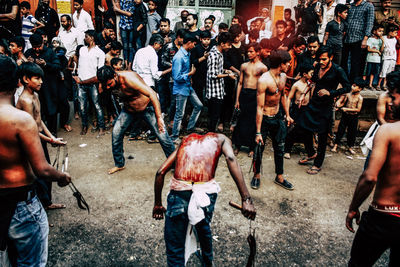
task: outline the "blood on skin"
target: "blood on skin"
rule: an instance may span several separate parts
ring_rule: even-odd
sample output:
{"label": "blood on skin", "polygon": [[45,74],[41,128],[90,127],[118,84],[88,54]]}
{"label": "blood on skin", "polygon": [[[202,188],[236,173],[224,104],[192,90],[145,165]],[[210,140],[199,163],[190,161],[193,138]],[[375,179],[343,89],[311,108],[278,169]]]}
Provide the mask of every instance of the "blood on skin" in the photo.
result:
{"label": "blood on skin", "polygon": [[192,134],[184,138],[177,153],[174,177],[177,179],[192,182],[207,182],[214,178],[215,172],[221,152],[221,147],[218,143],[218,136],[214,133],[209,133],[205,135]]}

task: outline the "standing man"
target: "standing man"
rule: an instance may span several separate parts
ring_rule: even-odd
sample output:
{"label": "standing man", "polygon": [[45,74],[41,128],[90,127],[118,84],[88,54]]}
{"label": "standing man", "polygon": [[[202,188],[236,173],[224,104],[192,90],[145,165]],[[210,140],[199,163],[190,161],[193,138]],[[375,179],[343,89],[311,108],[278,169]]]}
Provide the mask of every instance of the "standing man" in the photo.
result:
{"label": "standing man", "polygon": [[179,134],[183,117],[185,110],[186,104],[188,97],[193,107],[193,110],[187,126],[187,131],[190,132],[194,131],[195,125],[202,109],[203,105],[199,99],[194,89],[193,90],[191,80],[193,75],[196,71],[195,67],[191,65],[190,58],[190,51],[195,47],[196,39],[190,35],[186,34],[184,37],[183,44],[172,60],[172,77],[174,82],[173,89],[173,93],[176,103],[176,110],[174,118],[172,134],[172,139],[175,143],[179,141]]}
{"label": "standing man", "polygon": [[170,29],[170,20],[167,18],[161,18],[160,23],[160,27],[158,32],[164,39],[164,44],[167,44],[175,40],[176,37],[174,32],[171,30]]}
{"label": "standing man", "polygon": [[[293,119],[290,117],[287,97],[284,93],[284,89],[286,81],[286,72],[290,63],[290,56],[288,52],[283,50],[279,50],[271,52],[270,59],[270,70],[261,75],[257,84],[257,104],[256,127],[256,135],[255,140],[257,144],[261,143],[261,150],[263,153],[265,146],[265,141],[269,135],[273,143],[274,154],[275,170],[276,176],[274,182],[286,189],[293,190],[294,188],[292,184],[283,178],[283,165],[284,147],[286,135],[286,128],[283,110],[285,113],[288,126],[293,123]],[[262,159],[262,152],[261,157],[256,160],[254,167],[254,176],[251,182],[251,187],[257,190],[260,186],[260,182]],[[282,104],[282,109],[280,107]]]}
{"label": "standing man", "polygon": [[[210,224],[217,196],[220,188],[215,179],[216,164],[223,153],[226,158],[228,168],[236,184],[242,199],[242,213],[247,219],[255,220],[256,213],[251,197],[246,187],[240,166],[233,152],[230,140],[224,134],[209,133],[203,136],[194,134],[185,137],[179,148],[165,161],[157,172],[154,185],[155,199],[153,211],[153,218],[157,220],[163,219],[165,210],[165,231],[164,235],[167,253],[167,263],[169,267],[184,267],[187,260],[186,254],[190,255],[190,251],[186,251],[185,238],[187,234],[188,227],[195,227],[201,248],[204,266],[213,266],[212,234]],[[165,176],[174,166],[174,175],[171,179],[170,191],[168,195],[168,201],[167,210],[163,207],[161,195]],[[200,208],[197,199],[203,199],[210,204]]]}
{"label": "standing man", "polygon": [[187,34],[188,34],[193,37],[196,38],[196,44],[198,43],[200,39],[200,35],[201,31],[197,26],[198,22],[198,18],[197,14],[194,14],[192,13],[187,16],[187,25],[188,29]]}
{"label": "standing man", "polygon": [[78,29],[78,31],[82,32],[83,33],[87,31],[88,30],[94,30],[92,19],[89,13],[84,10],[83,7],[83,0],[74,0],[74,7],[75,11],[72,16],[73,23],[74,27]]}
{"label": "standing man", "polygon": [[326,26],[328,22],[334,20],[335,16],[335,8],[337,5],[335,2],[335,0],[326,0],[326,2],[323,6],[324,13],[323,13],[321,25],[320,23],[318,33],[319,42],[322,43],[324,38]]}
{"label": "standing man", "polygon": [[211,49],[207,60],[206,94],[206,97],[208,101],[208,116],[209,114],[208,123],[208,131],[215,132],[217,124],[221,114],[222,110],[223,101],[225,93],[224,86],[224,78],[229,77],[232,79],[236,79],[235,74],[230,70],[224,70],[223,65],[224,62],[222,53],[230,49],[231,47],[232,39],[230,34],[224,32],[219,34],[218,39],[218,44]]}
{"label": "standing man", "polygon": [[270,39],[270,40],[272,47],[273,50],[283,50],[288,51],[289,49],[291,39],[290,41],[290,39],[286,37],[286,29],[287,25],[285,21],[281,20],[278,20],[275,24],[276,32],[276,36]]}
{"label": "standing man", "polygon": [[[400,254],[398,253],[400,232],[400,171],[399,167],[400,151],[400,144],[398,141],[400,137],[400,122],[383,124],[378,130],[375,136],[370,162],[367,168],[360,177],[346,218],[346,226],[348,230],[354,233],[353,224],[354,218],[359,226],[353,242],[349,266],[372,266],[378,259],[386,249],[390,248],[390,255],[389,266],[399,266],[400,262]],[[398,120],[400,119],[400,73],[399,71],[388,74],[388,84],[390,95],[393,100],[394,117]],[[359,208],[375,188],[375,190],[372,202],[368,210],[363,213],[360,222],[360,215]]]}
{"label": "standing man", "polygon": [[182,29],[187,29],[187,18],[189,14],[190,13],[186,10],[182,10],[181,13],[181,21],[176,22],[174,28],[174,30],[175,34],[178,30],[184,28]]}
{"label": "standing man", "polygon": [[68,15],[62,15],[61,18],[61,24],[62,28],[59,32],[58,36],[66,49],[66,56],[68,60],[75,53],[77,45],[83,45],[84,34],[74,27],[72,25],[72,21],[70,16]]}
{"label": "standing man", "polygon": [[60,24],[58,14],[54,9],[49,6],[49,4],[50,0],[41,0],[39,3],[38,7],[35,12],[35,17],[38,21],[42,22],[45,26],[42,28],[47,36],[49,41],[50,42],[53,38],[57,36],[57,34],[56,34],[60,27]]}
{"label": "standing man", "polygon": [[132,122],[136,120],[144,119],[151,129],[156,135],[160,142],[162,148],[166,157],[172,154],[175,148],[165,128],[157,95],[144,81],[139,75],[132,71],[125,71],[115,72],[111,66],[104,66],[97,71],[97,75],[98,79],[105,89],[110,90],[115,89],[119,89],[121,96],[121,100],[123,103],[123,108],[115,123],[112,134],[112,150],[115,164],[116,165],[107,172],[111,174],[125,169],[125,159],[123,153],[123,140],[125,132]]}
{"label": "standing man", "polygon": [[[374,8],[373,4],[364,0],[355,0],[351,5],[348,13],[346,33],[344,41],[342,60],[342,66],[343,68],[349,76],[350,81],[353,82],[356,77],[362,76],[362,72],[364,68],[367,52],[367,41],[371,34],[374,23]],[[350,55],[351,57],[351,63],[350,72],[348,69],[348,60]]]}
{"label": "standing man", "polygon": [[390,0],[381,0],[381,8],[375,11],[375,24],[379,24],[384,26],[384,34],[386,35],[388,34],[387,30],[389,25],[394,25],[400,28],[400,18],[398,13],[395,9],[391,8],[392,1]]}
{"label": "standing man", "polygon": [[66,186],[72,181],[69,174],[59,172],[47,163],[41,144],[36,123],[30,114],[17,109],[12,105],[15,88],[17,87],[17,65],[9,58],[0,54],[0,102],[0,126],[3,130],[0,135],[0,159],[2,163],[0,167],[1,178],[0,183],[0,226],[0,246],[1,254],[5,253],[7,239],[12,243],[16,251],[16,265],[21,266],[35,266],[44,267],[47,261],[48,247],[48,235],[49,229],[46,213],[37,197],[33,184],[35,177],[41,177],[50,181],[57,181],[59,186]]}
{"label": "standing man", "polygon": [[81,47],[79,51],[78,72],[78,76],[72,76],[78,85],[78,95],[81,114],[82,126],[81,135],[86,135],[88,128],[88,116],[89,96],[91,99],[94,107],[96,111],[98,123],[99,131],[98,137],[104,135],[104,130],[105,128],[103,111],[99,102],[99,92],[96,86],[97,84],[96,71],[104,65],[105,61],[105,54],[95,43],[95,30],[89,30],[85,32],[85,46]]}
{"label": "standing man", "polygon": [[320,0],[306,0],[305,3],[304,7],[300,9],[301,25],[299,25],[299,29],[298,31],[301,36],[305,38],[309,37],[310,36],[317,36],[318,32],[318,25],[322,22],[322,18],[324,11],[321,2],[318,1]]}

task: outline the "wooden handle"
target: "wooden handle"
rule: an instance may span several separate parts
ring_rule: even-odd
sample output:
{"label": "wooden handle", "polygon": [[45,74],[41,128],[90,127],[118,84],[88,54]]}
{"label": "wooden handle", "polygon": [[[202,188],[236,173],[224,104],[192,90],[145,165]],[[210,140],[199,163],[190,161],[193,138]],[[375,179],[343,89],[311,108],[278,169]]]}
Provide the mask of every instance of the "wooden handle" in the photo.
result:
{"label": "wooden handle", "polygon": [[242,210],[242,206],[232,201],[231,202],[230,200],[229,205],[239,210]]}

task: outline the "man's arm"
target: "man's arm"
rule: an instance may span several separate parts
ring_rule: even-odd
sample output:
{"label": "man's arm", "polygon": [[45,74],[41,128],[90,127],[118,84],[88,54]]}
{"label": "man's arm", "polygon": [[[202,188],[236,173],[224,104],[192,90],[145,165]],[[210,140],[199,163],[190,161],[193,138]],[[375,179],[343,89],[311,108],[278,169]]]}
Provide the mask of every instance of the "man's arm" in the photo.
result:
{"label": "man's arm", "polygon": [[282,91],[281,100],[281,104],[284,111],[285,111],[287,124],[289,127],[293,122],[294,124],[294,120],[291,117],[289,112],[289,108],[290,106],[288,98],[284,92],[285,91]]}
{"label": "man's arm", "polygon": [[372,29],[374,24],[374,7],[371,3],[367,2],[366,4],[368,5],[367,9],[366,20],[365,26],[364,37],[361,44],[361,48],[365,48],[369,36],[371,36]]}
{"label": "man's arm", "polygon": [[359,113],[361,111],[363,99],[360,95],[360,98],[357,103],[357,106],[354,108],[348,108],[346,107],[342,108],[343,111],[348,112],[355,112]]}
{"label": "man's arm", "polygon": [[176,158],[178,147],[167,159],[161,166],[157,172],[156,175],[155,179],[154,188],[155,200],[153,210],[153,217],[154,219],[159,220],[163,219],[165,209],[162,204],[162,197],[161,195],[164,183],[164,179],[166,174],[174,165]]}
{"label": "man's arm", "polygon": [[261,142],[263,145],[263,141],[261,133],[261,126],[263,117],[263,113],[265,101],[265,93],[267,86],[267,81],[264,76],[264,73],[259,79],[257,83],[257,103],[256,124],[256,143],[257,143]]}
{"label": "man's arm", "polygon": [[231,141],[227,137],[223,135],[218,136],[223,137],[222,146],[222,152],[226,159],[228,168],[232,177],[235,182],[241,196],[242,200],[242,214],[247,218],[254,220],[256,216],[256,211],[253,205],[250,194],[248,190],[244,181],[242,172],[239,163],[238,163],[233,151]]}
{"label": "man's arm", "polygon": [[164,71],[159,71],[158,66],[158,58],[157,54],[153,54],[155,55],[150,58],[150,68],[152,76],[153,79],[157,81],[159,80],[164,73],[162,72]]}
{"label": "man's arm", "polygon": [[11,21],[16,19],[18,14],[18,5],[14,5],[13,7],[12,5],[12,9],[10,13],[0,14],[0,22]]}
{"label": "man's arm", "polygon": [[229,74],[224,74],[219,72],[219,69],[217,69],[217,59],[215,55],[216,54],[210,54],[207,60],[207,74],[210,78],[215,79],[224,78],[229,76]]}
{"label": "man's arm", "polygon": [[377,120],[380,125],[386,124],[387,123],[385,119],[386,111],[386,105],[387,99],[386,94],[381,94],[378,98],[376,110],[377,112]]}
{"label": "man's arm", "polygon": [[237,87],[236,98],[235,108],[240,108],[240,104],[239,101],[241,90],[243,86],[244,74],[245,64],[247,63],[243,63],[241,66],[240,71],[240,75]]}
{"label": "man's arm", "polygon": [[359,224],[360,214],[358,209],[360,206],[370,194],[374,188],[377,181],[379,172],[380,172],[382,167],[386,160],[388,150],[388,146],[390,145],[390,126],[391,125],[387,124],[380,127],[374,137],[372,153],[370,159],[367,169],[364,171],[360,177],[354,193],[352,201],[349,208],[348,214],[346,218],[346,226],[349,231],[354,232],[352,223],[354,218],[356,219],[356,223]]}

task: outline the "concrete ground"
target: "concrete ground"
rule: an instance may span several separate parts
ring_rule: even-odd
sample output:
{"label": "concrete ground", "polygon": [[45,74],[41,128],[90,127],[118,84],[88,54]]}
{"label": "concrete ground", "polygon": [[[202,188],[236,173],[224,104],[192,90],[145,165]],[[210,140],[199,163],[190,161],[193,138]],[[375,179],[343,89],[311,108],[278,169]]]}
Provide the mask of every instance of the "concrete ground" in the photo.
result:
{"label": "concrete ground", "polygon": [[[155,173],[165,159],[159,144],[148,144],[144,141],[125,142],[126,170],[112,175],[107,175],[107,169],[113,167],[113,160],[111,150],[111,133],[96,140],[96,134],[90,132],[85,136],[80,136],[78,122],[74,121],[74,131],[70,133],[60,132],[60,136],[64,137],[68,142],[70,159],[69,170],[75,184],[90,205],[91,214],[79,209],[68,187],[61,188],[54,186],[54,202],[67,204],[67,208],[48,212],[49,222],[56,225],[50,229],[48,266],[166,266],[165,245],[163,239],[163,221],[156,221],[151,218],[154,198],[153,189]],[[252,195],[257,212],[257,217],[253,225],[256,229],[257,253],[256,266],[345,266],[349,258],[349,253],[354,235],[345,228],[345,218],[349,204],[364,163],[365,157],[359,154],[350,158],[341,151],[337,154],[328,153],[321,174],[313,176],[306,174],[307,167],[298,165],[300,154],[293,154],[291,160],[285,160],[285,177],[295,185],[295,191],[287,191],[273,183],[274,173],[273,154],[269,143],[264,153],[263,170],[260,190],[249,189]],[[245,266],[249,251],[246,239],[249,231],[249,223],[239,212],[228,205],[229,200],[240,202],[240,196],[229,174],[224,157],[221,157],[216,177],[223,189],[219,195],[212,223],[215,266]],[[251,160],[245,151],[239,153],[238,158],[248,186],[252,175],[248,173]],[[201,266],[197,256],[192,256],[187,266]],[[388,252],[378,262],[375,266],[387,266]],[[169,174],[166,180],[163,195],[164,205],[168,187]],[[360,209],[364,211],[368,208],[369,198]],[[53,159],[56,149],[49,148]]]}

